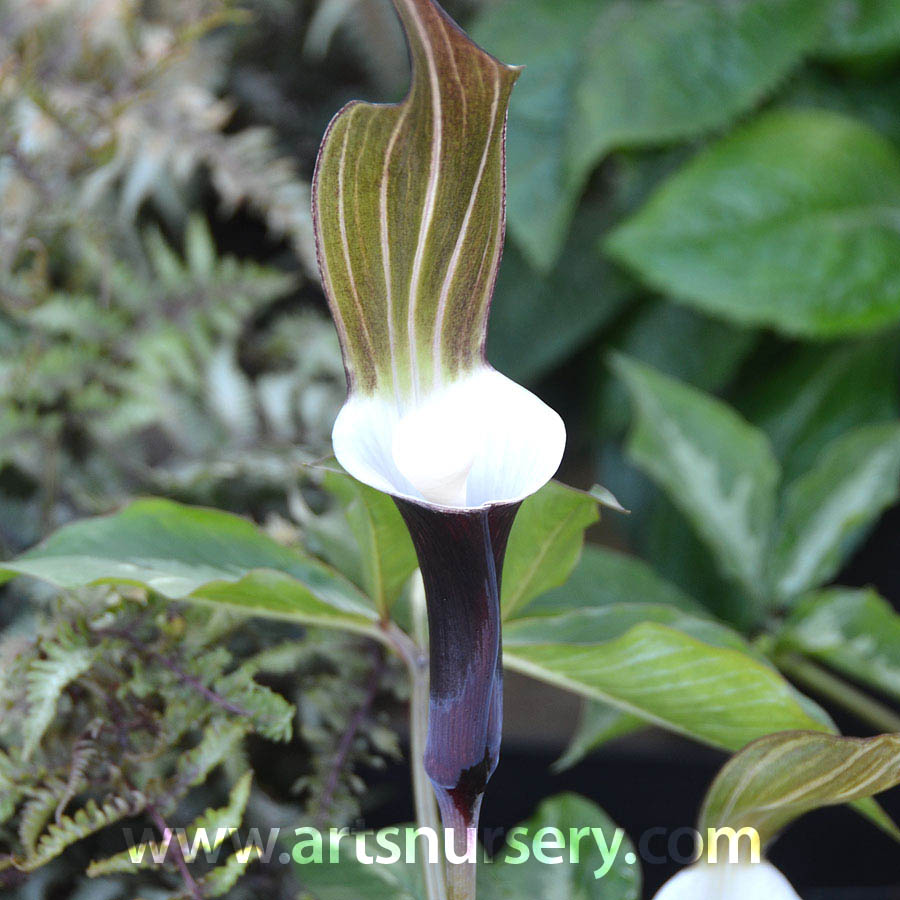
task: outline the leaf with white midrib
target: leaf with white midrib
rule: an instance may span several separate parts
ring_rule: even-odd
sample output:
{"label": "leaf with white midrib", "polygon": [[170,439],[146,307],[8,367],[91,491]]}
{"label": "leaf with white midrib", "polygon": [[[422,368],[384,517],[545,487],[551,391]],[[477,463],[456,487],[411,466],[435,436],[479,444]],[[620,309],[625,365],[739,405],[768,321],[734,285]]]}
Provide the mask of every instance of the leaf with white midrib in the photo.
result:
{"label": "leaf with white midrib", "polygon": [[507,668],[610,705],[668,729],[724,749],[737,750],[750,741],[774,730],[803,729],[828,731],[835,728],[826,714],[792,688],[775,669],[733,646],[714,646],[662,623],[644,621],[611,640],[577,644],[528,642],[519,644],[511,627],[504,643],[504,663]]}
{"label": "leaf with white midrib", "polygon": [[364,595],[334,570],[296,550],[281,546],[247,521],[222,511],[182,505],[165,499],[138,500],[116,514],[77,521],[59,530],[43,543],[14,560],[0,563],[0,575],[26,574],[67,590],[102,584],[125,584],[142,586],[168,598],[229,606],[250,615],[267,616],[377,634],[375,610]]}
{"label": "leaf with white midrib", "polygon": [[636,413],[628,447],[631,458],[659,484],[690,519],[696,531],[714,553],[724,573],[738,581],[750,597],[761,599],[765,593],[764,568],[775,512],[776,488],[780,479],[780,468],[765,434],[738,416],[736,412],[720,400],[620,354],[613,359],[615,368],[631,395]]}
{"label": "leaf with white midrib", "polygon": [[775,837],[780,830],[800,815],[818,808],[852,802],[867,801],[861,804],[887,830],[897,835],[897,830],[869,798],[900,783],[900,734],[890,734],[864,739],[796,731],[769,735],[752,743],[725,765],[710,788],[700,818],[701,834],[709,828],[756,828],[763,843]]}
{"label": "leaf with white midrib", "polygon": [[833,576],[865,530],[900,494],[900,426],[892,423],[862,427],[843,435],[827,446],[812,469],[788,486],[780,529],[773,556],[773,580],[777,596],[785,600],[819,585]]}

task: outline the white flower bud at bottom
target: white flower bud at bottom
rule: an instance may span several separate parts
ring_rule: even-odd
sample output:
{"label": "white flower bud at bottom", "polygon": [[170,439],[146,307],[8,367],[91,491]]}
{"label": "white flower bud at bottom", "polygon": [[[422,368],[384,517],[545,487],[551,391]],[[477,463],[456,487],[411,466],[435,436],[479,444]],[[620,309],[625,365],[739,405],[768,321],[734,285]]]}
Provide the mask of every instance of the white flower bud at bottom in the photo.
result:
{"label": "white flower bud at bottom", "polygon": [[770,863],[763,861],[756,863],[730,863],[726,861],[713,864],[698,863],[680,872],[664,885],[653,900],[800,900],[799,896],[782,873]]}

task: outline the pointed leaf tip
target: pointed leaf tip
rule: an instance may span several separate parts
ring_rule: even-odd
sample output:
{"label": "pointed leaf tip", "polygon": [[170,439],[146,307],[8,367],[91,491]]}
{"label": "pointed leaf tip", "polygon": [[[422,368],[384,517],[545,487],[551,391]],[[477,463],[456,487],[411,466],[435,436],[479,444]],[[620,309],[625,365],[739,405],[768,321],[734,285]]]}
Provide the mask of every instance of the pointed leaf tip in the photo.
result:
{"label": "pointed leaf tip", "polygon": [[805,813],[824,807],[853,802],[877,824],[894,837],[900,840],[900,831],[881,809],[869,798],[900,783],[900,734],[886,734],[864,739],[802,731],[784,731],[766,736],[751,743],[725,765],[711,786],[699,817],[701,834],[710,828],[755,828],[763,844],[770,841],[789,823]]}
{"label": "pointed leaf tip", "polygon": [[333,118],[320,147],[313,187],[313,215],[322,281],[338,328],[351,390],[400,398],[415,396],[482,364],[487,315],[502,248],[505,222],[505,121],[510,92],[520,70],[501,63],[475,45],[432,0],[393,0],[407,37],[412,63],[412,82],[407,98],[393,106],[352,101]]}

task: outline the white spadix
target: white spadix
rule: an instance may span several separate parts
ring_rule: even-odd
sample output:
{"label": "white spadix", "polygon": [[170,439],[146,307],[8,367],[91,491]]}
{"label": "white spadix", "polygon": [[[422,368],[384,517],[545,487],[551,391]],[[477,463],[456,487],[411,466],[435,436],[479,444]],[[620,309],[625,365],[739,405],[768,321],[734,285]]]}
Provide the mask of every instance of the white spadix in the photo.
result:
{"label": "white spadix", "polygon": [[467,509],[519,501],[539,489],[557,470],[565,445],[565,428],[559,415],[526,389],[486,366],[404,405],[380,395],[351,394],[334,425],[333,440],[335,455],[343,467],[357,479],[395,496],[453,509]]}

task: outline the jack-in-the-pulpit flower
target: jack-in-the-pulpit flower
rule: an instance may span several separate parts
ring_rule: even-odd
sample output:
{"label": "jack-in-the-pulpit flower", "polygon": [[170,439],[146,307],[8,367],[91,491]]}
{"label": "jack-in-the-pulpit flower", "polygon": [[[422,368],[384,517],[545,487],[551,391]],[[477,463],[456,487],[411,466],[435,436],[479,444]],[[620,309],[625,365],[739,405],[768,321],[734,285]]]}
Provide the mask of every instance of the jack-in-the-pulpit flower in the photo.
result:
{"label": "jack-in-the-pulpit flower", "polygon": [[487,317],[502,250],[505,219],[505,123],[509,94],[519,73],[478,48],[432,0],[393,0],[407,36],[412,62],[412,88],[398,105],[349,104],[336,115],[323,140],[314,180],[313,211],[321,275],[340,337],[348,381],[348,398],[333,428],[336,459],[356,478],[393,496],[412,534],[425,584],[430,632],[430,711],[425,765],[436,791],[445,826],[472,826],[477,820],[479,801],[498,758],[502,702],[499,591],[505,545],[519,503],[554,476],[565,446],[565,429],[559,416],[531,393],[491,368],[484,357]]}
{"label": "jack-in-the-pulpit flower", "polygon": [[680,872],[667,882],[656,895],[654,900],[800,900],[799,896],[782,873],[769,862],[763,860],[758,862],[737,862],[721,861],[714,863],[700,862]]}

